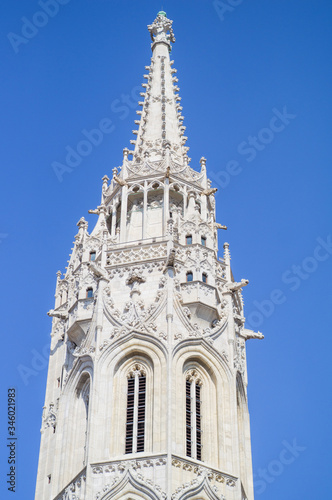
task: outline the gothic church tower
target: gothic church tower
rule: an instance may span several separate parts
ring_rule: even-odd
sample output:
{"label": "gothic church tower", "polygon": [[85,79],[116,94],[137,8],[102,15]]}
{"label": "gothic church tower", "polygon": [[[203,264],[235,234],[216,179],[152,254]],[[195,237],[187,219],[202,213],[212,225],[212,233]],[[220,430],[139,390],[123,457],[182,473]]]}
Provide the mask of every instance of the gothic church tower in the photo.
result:
{"label": "gothic church tower", "polygon": [[48,313],[52,318],[51,349],[45,403],[43,411],[36,500],[170,500],[199,499],[253,500],[253,485],[249,420],[247,398],[246,340],[263,336],[244,327],[242,289],[249,281],[235,282],[231,271],[229,245],[225,242],[223,257],[218,259],[217,231],[226,227],[216,222],[214,192],[206,172],[206,160],[202,157],[199,171],[190,168],[176,71],[169,55],[174,38],[172,24],[164,12],[159,12],[155,21],[148,27],[152,40],[152,60],[146,71],[144,89],[132,150],[124,149],[121,169],[114,168],[112,180],[103,177],[101,204],[93,212],[99,219],[90,234],[84,217],[78,223],[78,232],[65,276],[57,275],[55,308]]}

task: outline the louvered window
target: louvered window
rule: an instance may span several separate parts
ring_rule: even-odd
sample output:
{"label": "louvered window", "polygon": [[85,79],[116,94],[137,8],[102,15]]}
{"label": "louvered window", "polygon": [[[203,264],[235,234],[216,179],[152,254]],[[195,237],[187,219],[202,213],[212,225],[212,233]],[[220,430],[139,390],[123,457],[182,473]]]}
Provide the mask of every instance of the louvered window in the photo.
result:
{"label": "louvered window", "polygon": [[186,456],[194,458],[198,460],[202,460],[202,428],[201,405],[201,382],[195,377],[189,377],[186,381],[186,434]]}
{"label": "louvered window", "polygon": [[136,373],[128,379],[127,400],[126,432],[125,453],[131,453],[142,452],[144,451],[145,431],[145,415],[146,393],[146,376]]}
{"label": "louvered window", "polygon": [[201,461],[202,453],[202,440],[201,419],[201,402],[200,398],[201,388],[196,382],[195,387],[195,394],[196,398],[195,398],[196,420],[196,458]]}
{"label": "louvered window", "polygon": [[127,413],[126,436],[126,446],[125,453],[132,453],[133,449],[133,439],[134,417],[134,410],[135,388],[135,379],[131,377],[128,381],[127,404]]}
{"label": "louvered window", "polygon": [[187,379],[186,384],[186,455],[190,457],[191,457],[192,450],[191,433],[192,435],[191,418],[191,385],[189,381]]}

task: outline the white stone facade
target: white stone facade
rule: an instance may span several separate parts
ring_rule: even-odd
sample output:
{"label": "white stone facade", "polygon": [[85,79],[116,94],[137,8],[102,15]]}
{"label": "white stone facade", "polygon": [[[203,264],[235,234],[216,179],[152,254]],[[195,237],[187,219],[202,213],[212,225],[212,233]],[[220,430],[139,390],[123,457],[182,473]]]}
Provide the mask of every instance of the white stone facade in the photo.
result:
{"label": "white stone facade", "polygon": [[[225,242],[223,259],[218,259],[217,230],[225,227],[215,222],[214,192],[206,175],[206,160],[202,157],[200,173],[190,168],[175,74],[169,55],[170,42],[175,41],[171,25],[164,13],[160,13],[149,29],[153,42],[151,64],[147,69],[144,98],[133,152],[125,148],[121,172],[114,168],[112,181],[103,177],[101,204],[93,212],[99,217],[91,234],[83,217],[78,223],[78,232],[65,277],[57,276],[55,309],[48,313],[53,319],[49,370],[42,424],[41,446],[35,500],[184,499],[253,500],[253,486],[249,420],[246,391],[247,381],[245,340],[263,336],[245,328],[241,290],[247,281],[234,282],[230,266],[229,246]],[[133,438],[128,423],[129,379],[133,381]],[[141,390],[135,380],[145,379],[144,404],[137,403]],[[139,412],[144,405],[144,424],[137,426]],[[133,452],[126,452],[126,437],[133,448]],[[140,441],[145,450],[137,452]]]}

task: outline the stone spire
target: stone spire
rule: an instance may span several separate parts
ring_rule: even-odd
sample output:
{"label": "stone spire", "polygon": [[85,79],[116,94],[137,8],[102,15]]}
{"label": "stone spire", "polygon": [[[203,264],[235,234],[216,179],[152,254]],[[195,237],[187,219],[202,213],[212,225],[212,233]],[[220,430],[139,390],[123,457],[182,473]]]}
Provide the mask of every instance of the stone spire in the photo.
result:
{"label": "stone spire", "polygon": [[246,339],[263,338],[261,333],[246,329],[241,290],[249,280],[235,281],[231,271],[229,245],[224,243],[224,259],[218,259],[217,229],[227,229],[216,221],[214,189],[208,177],[205,156],[200,159],[200,172],[189,167],[175,78],[169,54],[174,38],[172,24],[164,12],[160,12],[150,27],[153,53],[134,152],[123,149],[123,163],[120,169],[114,167],[112,181],[104,175],[100,205],[88,212],[99,216],[91,233],[84,218],[80,219],[66,274],[57,273],[55,307],[48,313],[52,320],[51,345],[48,378],[42,422],[40,456],[35,500],[106,500],[124,498],[147,498],[155,500],[182,500],[192,498],[239,500],[254,500],[247,395]]}
{"label": "stone spire", "polygon": [[133,164],[141,164],[146,160],[150,162],[160,162],[169,155],[172,161],[180,167],[188,164],[187,149],[185,145],[187,139],[184,135],[185,128],[183,124],[182,108],[180,104],[181,99],[178,94],[179,88],[177,84],[176,69],[172,68],[173,63],[170,59],[171,43],[175,42],[172,26],[173,21],[168,19],[165,12],[160,11],[152,24],[148,26],[152,41],[152,54],[151,65],[146,67],[149,73],[143,76],[148,82],[142,84],[146,91],[140,95],[144,96],[144,102],[139,102],[143,109],[137,112],[141,119],[135,121],[139,129],[132,132],[138,137],[131,142],[135,147],[133,153]]}

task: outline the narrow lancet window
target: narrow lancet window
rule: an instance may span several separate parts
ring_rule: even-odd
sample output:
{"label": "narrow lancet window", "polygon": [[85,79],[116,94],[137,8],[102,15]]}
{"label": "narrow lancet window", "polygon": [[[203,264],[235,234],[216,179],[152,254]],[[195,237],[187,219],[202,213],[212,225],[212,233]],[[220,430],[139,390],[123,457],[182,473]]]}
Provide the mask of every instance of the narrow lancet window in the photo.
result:
{"label": "narrow lancet window", "polygon": [[191,436],[192,432],[191,421],[191,385],[189,381],[187,379],[186,384],[186,455],[190,457],[191,457],[192,449]]}
{"label": "narrow lancet window", "polygon": [[137,452],[140,452],[144,451],[144,442],[145,420],[145,411],[146,389],[146,379],[143,375],[138,378],[138,412],[137,419]]}
{"label": "narrow lancet window", "polygon": [[187,235],[186,238],[186,245],[191,245],[192,243],[192,235]]}
{"label": "narrow lancet window", "polygon": [[200,385],[196,382],[195,387],[195,392],[196,400],[195,398],[196,420],[196,458],[201,461],[202,453],[202,439],[201,418],[201,401],[200,397],[201,389]]}
{"label": "narrow lancet window", "polygon": [[196,371],[197,370],[191,370],[186,379],[186,431],[186,456],[194,458],[198,460],[202,460],[202,432],[201,401],[201,382]]}
{"label": "narrow lancet window", "polygon": [[146,395],[146,376],[140,365],[135,365],[129,374],[127,390],[127,406],[126,427],[126,431],[125,454],[130,453],[143,452],[145,443],[145,417]]}

